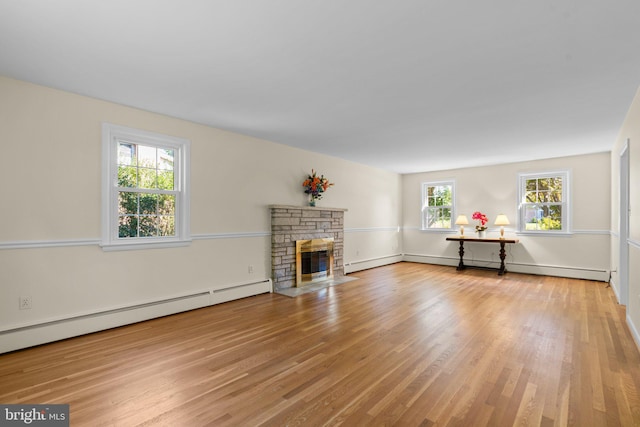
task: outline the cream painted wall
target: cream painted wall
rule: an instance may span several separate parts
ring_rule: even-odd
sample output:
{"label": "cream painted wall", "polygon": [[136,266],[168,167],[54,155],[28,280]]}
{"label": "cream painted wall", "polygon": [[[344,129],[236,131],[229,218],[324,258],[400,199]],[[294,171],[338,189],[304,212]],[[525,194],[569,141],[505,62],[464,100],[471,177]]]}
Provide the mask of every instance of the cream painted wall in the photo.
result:
{"label": "cream painted wall", "polygon": [[[627,310],[627,322],[639,347],[640,345],[640,207],[640,89],[636,95],[628,112],[616,142],[612,150],[611,167],[612,172],[611,209],[611,228],[612,232],[611,247],[611,269],[619,272],[620,266],[619,246],[621,237],[619,232],[620,202],[619,192],[620,186],[620,155],[627,144],[629,149],[630,186],[629,191],[630,198],[629,203],[630,212],[629,217],[629,237],[628,241],[629,257],[628,299]],[[612,275],[612,285],[620,299],[620,293],[619,278],[616,271]]]}
{"label": "cream painted wall", "polygon": [[[498,214],[505,213],[513,225],[505,227],[506,235],[519,238],[520,244],[507,246],[507,268],[512,271],[606,280],[608,276],[610,253],[609,241],[610,209],[605,203],[593,204],[594,194],[601,200],[610,200],[610,153],[596,154],[490,166],[405,175],[403,179],[403,236],[405,257],[418,262],[432,262],[454,265],[458,262],[458,244],[444,241],[448,233],[421,230],[421,182],[454,180],[457,214],[466,214],[471,222],[471,214],[475,211],[481,211],[490,218],[488,237],[498,237],[500,229],[492,224]],[[517,178],[520,173],[566,170],[571,172],[572,228],[574,234],[568,237],[515,235],[515,226],[517,215]],[[494,266],[499,263],[498,246],[466,244],[465,263],[482,266]],[[466,234],[473,234],[474,224],[466,227]]]}
{"label": "cream painted wall", "polygon": [[[345,208],[345,263],[352,264],[350,271],[356,271],[358,262],[368,259],[389,260],[399,252],[401,215],[401,176],[351,162],[115,104],[6,78],[0,76],[0,136],[3,164],[0,170],[0,193],[3,197],[3,207],[0,211],[0,333],[9,329],[151,301],[194,292],[265,280],[270,277],[270,222],[268,204],[303,205],[307,200],[300,184],[313,167],[336,183],[319,203],[324,206]],[[106,122],[189,139],[191,143],[191,231],[195,240],[189,247],[104,253],[98,245],[101,228],[101,122]],[[18,310],[19,296],[30,295],[34,304],[31,310]],[[19,332],[11,338],[19,343]]]}

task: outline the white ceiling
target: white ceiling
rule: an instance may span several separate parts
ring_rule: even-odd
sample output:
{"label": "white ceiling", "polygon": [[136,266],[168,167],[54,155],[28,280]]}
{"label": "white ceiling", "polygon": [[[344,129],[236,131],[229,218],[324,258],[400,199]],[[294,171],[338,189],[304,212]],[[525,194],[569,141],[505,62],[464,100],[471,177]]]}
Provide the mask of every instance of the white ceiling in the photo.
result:
{"label": "white ceiling", "polygon": [[640,81],[640,1],[636,0],[101,0],[0,0],[0,71],[3,75],[173,116],[401,173],[435,170],[607,151],[611,149]]}

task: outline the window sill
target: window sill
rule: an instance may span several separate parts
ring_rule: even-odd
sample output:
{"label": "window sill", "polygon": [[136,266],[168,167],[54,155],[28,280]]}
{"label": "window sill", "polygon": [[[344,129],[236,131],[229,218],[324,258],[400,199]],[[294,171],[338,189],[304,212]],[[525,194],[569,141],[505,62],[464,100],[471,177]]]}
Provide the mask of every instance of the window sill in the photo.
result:
{"label": "window sill", "polygon": [[157,249],[181,247],[189,246],[193,240],[189,239],[188,240],[154,241],[144,241],[120,243],[103,243],[100,245],[105,252],[116,251],[141,250]]}
{"label": "window sill", "polygon": [[423,232],[438,233],[457,233],[460,231],[456,229],[436,228],[430,228],[424,229],[426,228],[422,228],[419,230]]}
{"label": "window sill", "polygon": [[573,232],[565,232],[537,231],[519,231],[515,233],[517,234],[515,235],[533,236],[548,237],[569,237],[573,236]]}

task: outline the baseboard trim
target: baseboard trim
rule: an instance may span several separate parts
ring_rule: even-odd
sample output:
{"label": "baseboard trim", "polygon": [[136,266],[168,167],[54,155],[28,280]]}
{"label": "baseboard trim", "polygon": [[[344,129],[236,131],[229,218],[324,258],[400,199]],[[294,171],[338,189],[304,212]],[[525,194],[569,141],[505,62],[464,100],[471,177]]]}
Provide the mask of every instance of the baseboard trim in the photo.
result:
{"label": "baseboard trim", "polygon": [[639,351],[640,351],[640,335],[638,331],[628,313],[626,315],[626,320],[627,326],[628,326],[632,336],[635,344]]}
{"label": "baseboard trim", "polygon": [[210,295],[210,291],[206,291],[193,294],[159,300],[131,305],[91,312],[83,314],[77,314],[60,318],[52,319],[24,325],[7,328],[0,330],[0,335],[11,333],[20,332],[32,329],[51,326],[67,322],[93,318],[103,316],[120,313],[132,310],[137,310],[164,304],[168,304],[176,302]]}
{"label": "baseboard trim", "polygon": [[79,313],[63,317],[41,320],[32,323],[10,326],[0,331],[0,353],[12,351],[108,329],[187,311],[259,294],[273,292],[272,279],[253,282],[234,284],[221,288],[197,291],[191,293],[115,307],[108,308],[85,313]]}
{"label": "baseboard trim", "polygon": [[620,305],[620,298],[618,286],[614,279],[610,279],[609,282],[609,284],[616,298],[616,300]]}
{"label": "baseboard trim", "polygon": [[[560,266],[537,264],[531,264],[512,262],[507,262],[506,267],[508,271],[519,273],[572,278],[607,282],[609,277],[609,271],[605,270],[591,269],[579,267]],[[403,261],[441,265],[457,266],[459,262],[459,257],[436,256],[415,254],[404,254]],[[473,267],[499,268],[499,261],[475,259],[477,260],[465,260],[465,265]]]}
{"label": "baseboard trim", "polygon": [[344,265],[345,274],[351,273],[368,269],[382,266],[392,264],[403,261],[403,257],[402,254],[395,254],[391,255],[368,259],[352,261]]}

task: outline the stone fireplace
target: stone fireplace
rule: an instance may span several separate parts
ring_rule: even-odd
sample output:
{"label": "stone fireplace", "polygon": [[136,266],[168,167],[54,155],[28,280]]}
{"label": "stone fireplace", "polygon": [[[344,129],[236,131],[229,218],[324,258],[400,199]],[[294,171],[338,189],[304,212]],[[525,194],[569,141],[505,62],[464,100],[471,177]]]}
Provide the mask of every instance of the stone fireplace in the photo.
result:
{"label": "stone fireplace", "polygon": [[[347,209],[316,207],[307,207],[280,205],[271,205],[271,228],[272,276],[275,290],[291,288],[334,278],[341,278],[344,274],[343,246],[344,242],[344,213]],[[302,256],[303,252],[310,254]]]}

